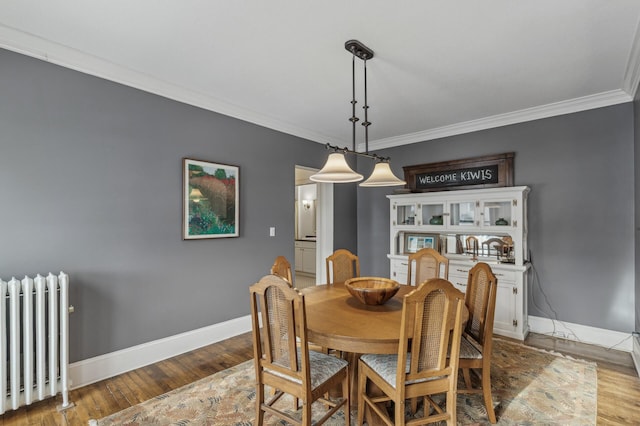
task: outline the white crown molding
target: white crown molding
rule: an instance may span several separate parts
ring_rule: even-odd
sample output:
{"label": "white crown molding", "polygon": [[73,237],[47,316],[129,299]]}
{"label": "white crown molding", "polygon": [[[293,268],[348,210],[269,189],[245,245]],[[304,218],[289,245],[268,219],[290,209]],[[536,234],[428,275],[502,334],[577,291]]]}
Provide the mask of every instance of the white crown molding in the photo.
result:
{"label": "white crown molding", "polygon": [[622,90],[614,90],[593,95],[507,113],[437,128],[399,136],[370,141],[370,150],[376,150],[432,140],[499,127],[546,118],[609,106],[633,101],[629,94]]}
{"label": "white crown molding", "polygon": [[[152,77],[148,75],[24,32],[0,24],[0,47],[81,72],[181,102],[225,115],[281,132],[324,144],[328,143],[336,145],[344,144],[342,140],[302,128],[240,107],[231,103],[200,94],[193,91]],[[522,110],[399,136],[370,141],[370,150],[376,150],[426,141],[498,127],[613,105],[632,101],[634,94],[640,80],[640,43],[637,36],[634,41],[624,80],[625,88]],[[364,149],[363,143],[358,149]]]}
{"label": "white crown molding", "polygon": [[622,89],[628,93],[633,98],[637,92],[640,81],[640,22],[639,22],[634,35],[624,76]]}
{"label": "white crown molding", "polygon": [[69,369],[70,382],[73,389],[88,385],[168,358],[247,332],[251,330],[251,316],[245,316],[187,332],[102,355],[70,364]]}
{"label": "white crown molding", "polygon": [[0,47],[87,74],[128,86],[187,104],[205,109],[278,131],[320,143],[341,144],[342,140],[302,128],[212,97],[203,95],[193,91],[152,77],[148,75],[59,44],[47,40],[0,24]]}

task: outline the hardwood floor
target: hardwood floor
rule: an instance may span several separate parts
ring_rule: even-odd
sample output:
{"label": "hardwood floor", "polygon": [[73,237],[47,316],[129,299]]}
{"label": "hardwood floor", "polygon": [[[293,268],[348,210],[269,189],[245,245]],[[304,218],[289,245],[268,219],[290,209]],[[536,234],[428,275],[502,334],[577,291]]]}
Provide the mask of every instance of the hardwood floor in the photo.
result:
{"label": "hardwood floor", "polygon": [[[87,425],[89,419],[98,419],[247,360],[253,356],[250,332],[242,335],[214,344],[72,391],[69,398],[76,406],[61,413],[56,410],[56,405],[61,403],[61,397],[53,398],[0,415],[0,426],[49,425]],[[640,423],[640,381],[633,366],[630,355],[626,353],[534,334],[530,334],[525,344],[567,354],[574,357],[591,360],[598,363],[598,425],[630,425]]]}

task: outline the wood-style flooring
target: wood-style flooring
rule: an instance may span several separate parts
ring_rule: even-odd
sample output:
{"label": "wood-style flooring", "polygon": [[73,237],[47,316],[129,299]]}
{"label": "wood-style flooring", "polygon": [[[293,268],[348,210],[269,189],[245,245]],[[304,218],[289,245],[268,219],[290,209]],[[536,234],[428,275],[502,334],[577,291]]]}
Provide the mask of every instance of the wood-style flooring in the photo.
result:
{"label": "wood-style flooring", "polygon": [[[61,397],[53,398],[0,415],[0,426],[53,425],[87,425],[89,419],[98,419],[149,399],[252,358],[251,333],[242,335],[183,354],[70,392],[70,399],[76,406],[62,412],[56,411],[56,405],[61,403]],[[635,371],[630,355],[627,353],[534,334],[530,334],[525,343],[537,347],[554,350],[578,358],[591,360],[598,363],[598,425],[629,425],[640,424],[640,380]]]}

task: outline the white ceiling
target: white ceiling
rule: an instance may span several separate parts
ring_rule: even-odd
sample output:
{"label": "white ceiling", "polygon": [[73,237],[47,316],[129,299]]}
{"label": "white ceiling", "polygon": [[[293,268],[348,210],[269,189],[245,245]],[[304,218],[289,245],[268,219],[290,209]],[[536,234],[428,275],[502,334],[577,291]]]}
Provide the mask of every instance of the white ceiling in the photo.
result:
{"label": "white ceiling", "polygon": [[[376,52],[367,65],[371,149],[394,146],[492,127],[631,101],[640,79],[640,51],[638,31],[640,0],[486,0],[433,1],[343,0],[306,1],[296,0],[1,0],[0,5],[0,46],[51,62],[322,143],[351,145],[351,56],[344,48],[345,41],[356,38]],[[357,69],[358,92],[362,92],[362,68]],[[358,115],[362,118],[363,95],[358,94]]]}

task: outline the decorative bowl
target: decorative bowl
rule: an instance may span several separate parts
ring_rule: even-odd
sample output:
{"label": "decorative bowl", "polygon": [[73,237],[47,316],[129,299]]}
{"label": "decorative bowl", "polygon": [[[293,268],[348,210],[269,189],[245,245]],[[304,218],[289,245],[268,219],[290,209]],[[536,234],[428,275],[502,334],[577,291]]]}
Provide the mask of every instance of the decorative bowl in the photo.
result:
{"label": "decorative bowl", "polygon": [[345,286],[351,295],[366,305],[381,305],[385,303],[395,295],[399,289],[399,283],[393,280],[379,277],[360,277],[350,279],[345,282]]}

